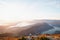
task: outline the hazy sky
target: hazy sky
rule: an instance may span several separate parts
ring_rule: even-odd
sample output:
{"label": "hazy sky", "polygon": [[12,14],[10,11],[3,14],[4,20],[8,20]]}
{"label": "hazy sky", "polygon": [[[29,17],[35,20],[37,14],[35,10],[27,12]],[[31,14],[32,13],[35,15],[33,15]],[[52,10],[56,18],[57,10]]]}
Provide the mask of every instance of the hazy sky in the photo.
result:
{"label": "hazy sky", "polygon": [[11,20],[15,21],[18,20],[16,21],[21,20],[25,20],[38,19],[60,19],[60,0],[0,0],[0,20],[4,20],[1,22],[6,21],[4,22],[8,21],[12,21]]}

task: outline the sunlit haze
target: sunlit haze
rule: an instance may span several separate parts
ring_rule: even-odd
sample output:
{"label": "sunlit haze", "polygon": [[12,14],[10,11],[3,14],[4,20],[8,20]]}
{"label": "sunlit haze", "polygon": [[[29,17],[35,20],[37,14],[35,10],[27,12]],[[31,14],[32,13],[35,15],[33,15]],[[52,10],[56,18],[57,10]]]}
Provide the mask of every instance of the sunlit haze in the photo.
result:
{"label": "sunlit haze", "polygon": [[0,20],[2,20],[2,22],[0,22],[0,24],[2,24],[10,22],[14,22],[22,20],[27,20],[40,19],[60,19],[60,10],[59,12],[60,8],[60,0],[0,0]]}

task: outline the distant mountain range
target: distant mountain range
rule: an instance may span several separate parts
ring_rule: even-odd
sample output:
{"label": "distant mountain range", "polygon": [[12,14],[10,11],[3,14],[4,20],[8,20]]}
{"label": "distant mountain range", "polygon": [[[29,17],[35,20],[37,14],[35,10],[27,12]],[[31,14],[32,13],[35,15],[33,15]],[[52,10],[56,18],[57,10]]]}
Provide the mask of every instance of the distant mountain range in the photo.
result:
{"label": "distant mountain range", "polygon": [[[32,35],[41,34],[60,34],[60,20],[35,20],[30,22],[35,24],[28,25],[25,27],[17,27],[7,28],[9,29],[5,28],[5,29],[1,27],[0,28],[0,36],[2,34],[6,35],[7,33],[7,36],[19,36],[27,35],[32,34]],[[18,25],[16,24],[12,26]],[[19,24],[19,23],[18,22],[18,24]],[[10,34],[11,34],[12,35],[10,35]]]}

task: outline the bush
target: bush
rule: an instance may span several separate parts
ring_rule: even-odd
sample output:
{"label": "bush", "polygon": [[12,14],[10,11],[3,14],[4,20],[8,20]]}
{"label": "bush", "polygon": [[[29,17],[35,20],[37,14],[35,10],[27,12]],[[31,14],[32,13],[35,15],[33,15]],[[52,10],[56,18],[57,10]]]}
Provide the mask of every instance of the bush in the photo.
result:
{"label": "bush", "polygon": [[24,37],[22,37],[22,40],[26,40],[26,38]]}
{"label": "bush", "polygon": [[45,37],[41,37],[40,40],[51,40],[49,38]]}

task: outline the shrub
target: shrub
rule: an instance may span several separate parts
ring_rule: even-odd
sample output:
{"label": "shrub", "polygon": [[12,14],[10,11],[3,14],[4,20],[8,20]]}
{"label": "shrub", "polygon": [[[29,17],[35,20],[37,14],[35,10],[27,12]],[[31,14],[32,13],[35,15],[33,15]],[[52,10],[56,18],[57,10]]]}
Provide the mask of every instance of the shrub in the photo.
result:
{"label": "shrub", "polygon": [[41,37],[40,40],[51,40],[49,38],[45,37]]}
{"label": "shrub", "polygon": [[22,37],[22,40],[26,40],[26,38],[24,37]]}

